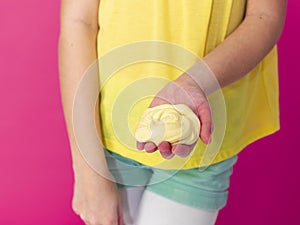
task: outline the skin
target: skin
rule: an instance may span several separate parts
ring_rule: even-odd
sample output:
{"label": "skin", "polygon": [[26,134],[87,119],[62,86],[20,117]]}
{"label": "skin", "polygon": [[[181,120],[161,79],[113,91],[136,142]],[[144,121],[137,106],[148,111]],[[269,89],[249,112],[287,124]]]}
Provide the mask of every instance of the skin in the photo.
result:
{"label": "skin", "polygon": [[[59,42],[59,65],[61,96],[67,129],[70,142],[74,173],[74,191],[72,203],[73,210],[80,216],[87,225],[124,225],[117,188],[115,183],[96,173],[86,162],[81,155],[75,141],[72,120],[72,105],[76,88],[84,73],[85,69],[97,59],[96,42],[99,29],[98,22],[98,8],[100,0],[61,0],[61,24]],[[286,0],[248,0],[246,16],[241,25],[218,46],[203,59],[214,73],[222,88],[242,78],[263,59],[276,43],[282,31],[285,17]],[[209,143],[212,126],[211,121],[211,113],[205,93],[214,92],[214,87],[206,86],[200,88],[187,74],[182,74],[179,78],[169,84],[159,92],[150,105],[152,107],[165,103],[163,99],[167,99],[174,104],[183,103],[189,105],[199,117],[201,124],[200,139],[205,143]],[[170,158],[175,154],[182,156],[188,155],[195,145],[182,145],[172,146],[166,141],[157,146],[152,143],[137,143],[138,148],[151,152],[159,150],[163,157]],[[95,116],[97,129],[100,137],[100,126],[98,110],[99,101],[97,102]],[[109,175],[104,153],[101,154],[102,170]],[[181,96],[182,91],[188,95]]]}
{"label": "skin", "polygon": [[[283,29],[286,9],[286,0],[251,0],[247,2],[247,7],[245,19],[235,31],[231,34],[217,47],[203,58],[204,61],[209,67],[214,74],[222,88],[240,79],[253,69],[267,54],[274,46],[277,42]],[[191,77],[184,73],[179,78],[159,92],[158,96],[155,97],[150,106],[151,107],[170,102],[173,104],[188,103],[191,97],[194,103],[191,109],[196,113],[200,120],[201,124],[200,139],[207,145],[211,137],[212,124],[211,115],[208,103],[204,93],[211,93],[215,91],[215,86],[204,86],[202,91]],[[141,150],[144,149],[148,152],[152,152],[159,150],[162,156],[167,159],[171,158],[175,155],[184,156],[188,155],[193,149],[195,144],[189,146],[185,145],[181,145],[173,146],[169,143],[165,142],[161,143],[157,146],[153,143],[148,142],[146,143],[137,143],[137,148]],[[186,99],[178,99],[177,94],[181,93]],[[198,96],[199,99],[196,99],[192,96]],[[168,101],[161,100],[166,98]],[[201,83],[201,80],[196,83]]]}
{"label": "skin", "polygon": [[[89,166],[83,158],[76,144],[73,131],[72,116],[72,106],[77,86],[87,67],[97,59],[96,46],[96,39],[99,28],[97,22],[99,0],[63,0],[61,3],[61,22],[59,42],[59,66],[61,95],[72,155],[74,175],[74,190],[72,203],[72,207],[75,213],[78,214],[87,225],[100,225],[117,224],[123,225],[121,206],[117,188],[114,182],[105,178],[94,171]],[[103,173],[109,174],[105,159],[104,152],[101,152],[101,163]],[[98,107],[99,103],[97,101],[95,117],[98,132],[100,135],[100,127]]]}

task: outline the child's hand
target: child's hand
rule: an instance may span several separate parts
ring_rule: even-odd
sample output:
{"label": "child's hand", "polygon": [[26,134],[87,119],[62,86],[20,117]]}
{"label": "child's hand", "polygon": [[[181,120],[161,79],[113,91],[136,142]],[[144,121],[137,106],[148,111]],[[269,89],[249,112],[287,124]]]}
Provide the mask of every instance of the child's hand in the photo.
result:
{"label": "child's hand", "polygon": [[74,190],[72,202],[72,207],[75,213],[80,216],[83,221],[88,225],[107,224],[121,225],[125,225],[123,219],[123,215],[122,211],[121,204],[117,187],[115,183],[95,173],[91,169],[85,170],[87,169],[80,168],[81,170],[77,171],[75,174]]}
{"label": "child's hand", "polygon": [[[179,78],[165,86],[155,97],[151,103],[149,107],[153,107],[164,104],[184,104],[191,108],[198,117],[200,121],[201,125],[200,134],[199,136],[204,143],[207,144],[210,142],[212,126],[212,113],[207,98],[202,90],[193,79],[192,77],[186,74],[182,74]],[[182,157],[185,157],[189,155],[195,146],[197,142],[191,145],[187,145],[179,144],[173,146],[168,142],[162,142],[157,147],[154,143],[150,142],[143,143],[137,142],[137,148],[141,150],[144,149],[148,152],[153,152],[159,149],[160,152],[163,157],[168,159],[172,158],[175,154]]]}

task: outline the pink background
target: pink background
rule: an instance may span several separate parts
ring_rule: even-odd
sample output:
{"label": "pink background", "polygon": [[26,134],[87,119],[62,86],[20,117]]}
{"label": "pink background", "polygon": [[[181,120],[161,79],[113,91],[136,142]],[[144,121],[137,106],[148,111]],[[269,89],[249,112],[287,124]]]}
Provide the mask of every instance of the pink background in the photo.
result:
{"label": "pink background", "polygon": [[[30,0],[25,1],[7,0],[0,0],[0,100],[1,104],[0,121],[0,224],[15,225],[19,224],[38,225],[76,225],[83,224],[71,210],[72,186],[73,181],[69,146],[62,111],[59,92],[57,61],[57,45],[59,30],[59,0],[46,1]],[[298,212],[300,199],[299,192],[300,187],[299,172],[300,142],[299,128],[300,122],[296,119],[300,114],[298,87],[300,76],[296,53],[300,51],[298,42],[299,38],[299,18],[296,18],[300,5],[299,1],[289,1],[288,13],[284,32],[279,44],[281,104],[281,129],[278,133],[262,139],[248,147],[240,155],[239,160],[234,169],[232,177],[228,205],[221,211],[217,225],[266,225],[299,224]]]}

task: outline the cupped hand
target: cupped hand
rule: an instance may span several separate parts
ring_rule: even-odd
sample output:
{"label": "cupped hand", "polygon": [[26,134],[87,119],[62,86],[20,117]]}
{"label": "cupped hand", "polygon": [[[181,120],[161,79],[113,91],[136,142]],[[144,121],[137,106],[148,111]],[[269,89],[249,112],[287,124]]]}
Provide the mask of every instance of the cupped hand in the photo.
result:
{"label": "cupped hand", "polygon": [[[193,79],[192,77],[187,74],[182,74],[179,78],[171,82],[164,87],[154,98],[149,107],[151,108],[157,106],[164,104],[184,104],[191,108],[198,117],[201,125],[199,137],[205,144],[209,144],[211,139],[212,125],[212,112],[208,101],[204,93],[197,83]],[[157,145],[151,142],[144,142],[146,143],[137,142],[137,148],[141,150],[145,149],[149,153],[159,150],[161,155],[165,158],[168,159],[172,158],[175,154],[181,157],[187,157],[192,151],[196,145],[197,141],[190,145],[186,145],[182,144],[172,145],[171,143],[164,141]]]}

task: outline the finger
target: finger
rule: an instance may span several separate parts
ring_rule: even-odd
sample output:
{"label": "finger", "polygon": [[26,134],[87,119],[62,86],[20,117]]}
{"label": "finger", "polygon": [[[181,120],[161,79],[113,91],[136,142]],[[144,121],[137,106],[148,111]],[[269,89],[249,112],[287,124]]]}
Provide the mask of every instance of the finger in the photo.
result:
{"label": "finger", "polygon": [[170,143],[168,142],[162,142],[161,144],[160,142],[158,149],[159,147],[160,153],[162,156],[163,157],[166,159],[170,159],[175,155],[172,152],[172,147]]}
{"label": "finger", "polygon": [[151,142],[147,142],[146,144],[145,142],[144,149],[147,151],[145,152],[151,153],[156,151],[157,149],[157,145],[156,147],[155,143]]}
{"label": "finger", "polygon": [[212,111],[210,106],[208,102],[204,102],[197,109],[197,113],[199,117],[201,125],[200,131],[200,135],[199,136],[201,139],[205,144],[209,144],[211,140],[212,126]]}
{"label": "finger", "polygon": [[123,217],[119,217],[118,224],[119,225],[125,225],[125,223]]}
{"label": "finger", "polygon": [[145,143],[139,142],[137,140],[136,145],[137,149],[139,150],[143,150],[145,145]]}
{"label": "finger", "polygon": [[168,160],[174,157],[176,155],[172,153],[173,152],[169,153],[160,152],[162,157]]}
{"label": "finger", "polygon": [[125,225],[123,214],[122,206],[121,201],[119,201],[118,210],[118,225]]}
{"label": "finger", "polygon": [[172,147],[170,143],[166,141],[163,142],[162,142],[158,145],[158,149],[161,151],[166,152],[171,152]]}
{"label": "finger", "polygon": [[195,145],[196,144],[190,145],[178,144],[174,146],[173,146],[172,150],[173,154],[175,154],[181,157],[187,157],[192,151]]}

